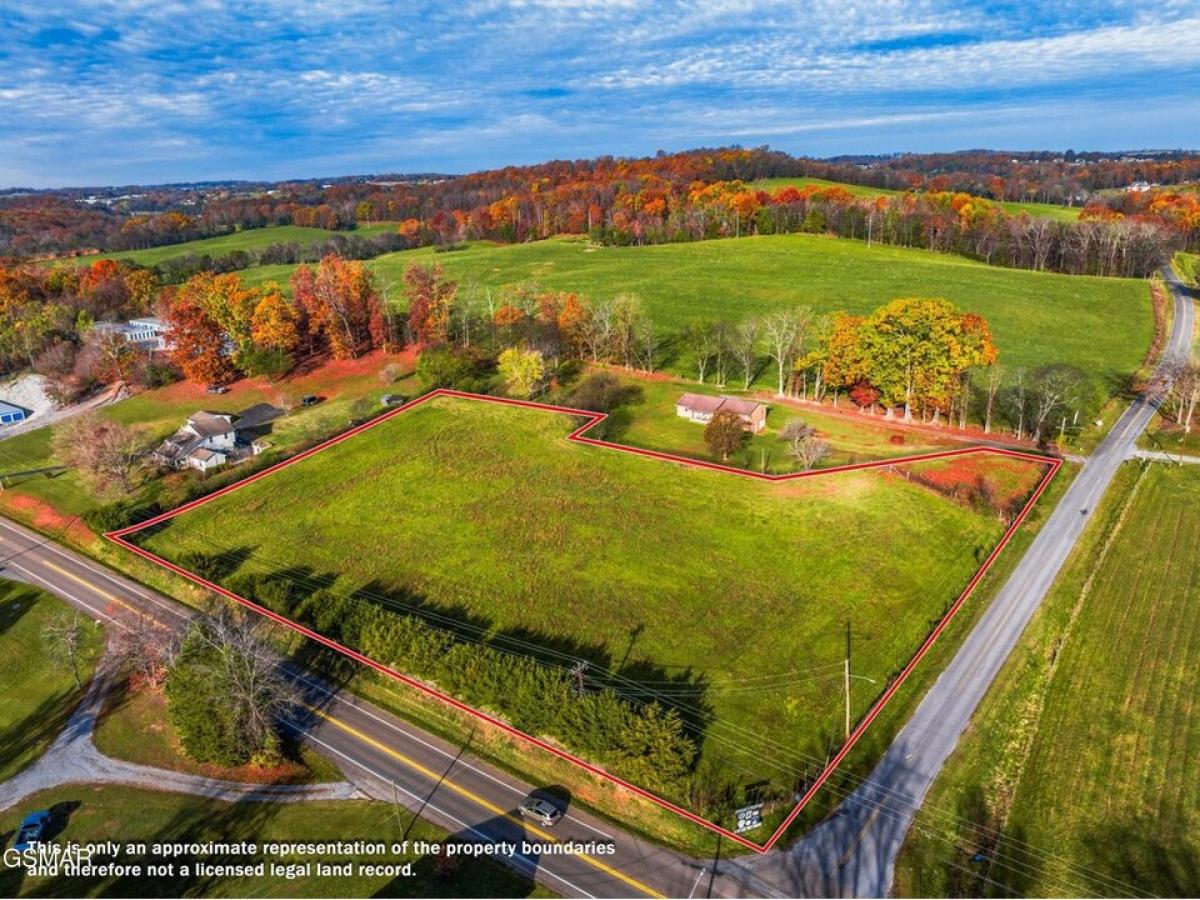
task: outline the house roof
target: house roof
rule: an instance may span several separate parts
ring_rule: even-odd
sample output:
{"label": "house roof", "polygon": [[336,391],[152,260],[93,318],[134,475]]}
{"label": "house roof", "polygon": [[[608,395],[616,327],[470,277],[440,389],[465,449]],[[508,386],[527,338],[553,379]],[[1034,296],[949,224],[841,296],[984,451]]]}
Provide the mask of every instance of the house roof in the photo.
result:
{"label": "house roof", "polygon": [[171,461],[177,461],[185,458],[202,443],[203,439],[187,431],[182,430],[164,441],[154,452],[159,458]]}
{"label": "house roof", "polygon": [[751,416],[764,405],[759,402],[737,398],[721,396],[723,403],[720,409],[731,411],[741,416]]}
{"label": "house roof", "polygon": [[714,413],[721,408],[724,398],[704,394],[686,393],[677,401],[677,405],[699,412]]}
{"label": "house roof", "polygon": [[267,403],[259,403],[245,409],[236,416],[236,426],[238,430],[255,428],[270,423],[284,414],[285,410]]}
{"label": "house roof", "polygon": [[224,459],[226,455],[220,452],[205,448],[199,448],[187,455],[191,458],[206,462],[213,459],[219,458]]}
{"label": "house roof", "polygon": [[692,393],[685,393],[677,402],[677,406],[681,406],[698,412],[714,414],[718,411],[729,411],[741,416],[750,416],[765,405],[755,401],[725,396],[716,396]]}
{"label": "house roof", "polygon": [[213,437],[228,434],[234,431],[234,427],[231,422],[232,415],[228,414],[205,411],[199,411],[188,417],[188,425],[199,435],[203,437]]}
{"label": "house roof", "polygon": [[24,408],[8,402],[0,400],[0,414],[6,414],[17,413],[28,414],[28,410]]}

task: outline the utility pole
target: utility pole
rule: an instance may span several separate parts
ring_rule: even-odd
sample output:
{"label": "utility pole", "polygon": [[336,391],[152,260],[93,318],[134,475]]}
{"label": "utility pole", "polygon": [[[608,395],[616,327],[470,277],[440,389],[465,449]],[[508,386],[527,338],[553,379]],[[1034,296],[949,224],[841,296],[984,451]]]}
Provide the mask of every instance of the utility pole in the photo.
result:
{"label": "utility pole", "polygon": [[851,726],[850,677],[851,649],[851,629],[850,620],[846,621],[846,651],[844,663],[844,687],[845,709],[845,739],[849,741]]}
{"label": "utility pole", "polygon": [[850,691],[850,661],[848,657],[844,660],[844,684],[845,706],[845,739],[849,741],[851,726]]}
{"label": "utility pole", "polygon": [[584,674],[588,666],[587,661],[580,661],[571,669],[570,676],[574,678],[576,683],[574,690],[576,695],[581,696],[585,693]]}

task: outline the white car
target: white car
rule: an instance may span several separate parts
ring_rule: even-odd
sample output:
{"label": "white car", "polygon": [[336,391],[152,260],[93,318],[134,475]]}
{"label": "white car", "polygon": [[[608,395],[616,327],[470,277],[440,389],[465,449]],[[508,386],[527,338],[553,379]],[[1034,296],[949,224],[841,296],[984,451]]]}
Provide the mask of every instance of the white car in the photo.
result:
{"label": "white car", "polygon": [[535,797],[529,797],[519,806],[519,812],[522,817],[531,819],[546,827],[552,827],[562,818],[563,812],[547,800]]}

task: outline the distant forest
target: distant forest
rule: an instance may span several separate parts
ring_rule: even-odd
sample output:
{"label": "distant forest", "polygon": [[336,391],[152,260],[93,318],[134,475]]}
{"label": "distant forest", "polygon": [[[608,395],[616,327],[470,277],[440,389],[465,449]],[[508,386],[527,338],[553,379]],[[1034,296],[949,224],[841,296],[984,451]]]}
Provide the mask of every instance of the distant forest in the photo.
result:
{"label": "distant forest", "polygon": [[[88,196],[79,190],[31,192],[0,197],[0,255],[6,263],[95,251],[117,252],[173,244],[253,228],[287,224],[350,231],[360,223],[394,222],[405,247],[477,239],[516,243],[562,234],[581,234],[603,244],[645,244],[796,231],[823,232],[878,242],[956,252],[995,264],[1087,274],[1145,276],[1174,250],[1200,247],[1200,155],[1180,152],[1113,155],[1067,152],[1014,154],[989,151],[815,160],[761,148],[701,149],[634,159],[606,157],[502,168],[460,176],[344,178],[329,182],[256,183],[109,189]],[[1079,221],[1056,221],[1006,211],[998,202],[1054,203],[1081,208]],[[766,178],[815,178],[901,193],[876,196],[822,185],[762,189],[754,183]],[[381,241],[380,248],[395,249],[402,244]]]}

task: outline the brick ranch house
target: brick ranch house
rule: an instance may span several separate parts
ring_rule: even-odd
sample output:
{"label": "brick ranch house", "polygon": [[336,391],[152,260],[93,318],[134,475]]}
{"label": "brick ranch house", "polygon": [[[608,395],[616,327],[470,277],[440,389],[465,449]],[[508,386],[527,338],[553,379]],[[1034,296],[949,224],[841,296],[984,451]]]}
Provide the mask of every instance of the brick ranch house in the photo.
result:
{"label": "brick ranch house", "polygon": [[679,417],[702,423],[708,423],[718,411],[730,411],[739,416],[745,430],[755,433],[761,433],[765,428],[768,407],[764,404],[755,401],[723,396],[715,396],[703,394],[684,393],[676,403],[676,412]]}
{"label": "brick ranch house", "polygon": [[283,410],[265,403],[250,407],[238,414],[204,411],[199,411],[188,417],[184,425],[173,435],[162,442],[151,454],[154,461],[163,467],[177,469],[192,468],[205,472],[247,457],[259,454],[269,446],[262,438],[271,431],[270,423],[283,414]]}

